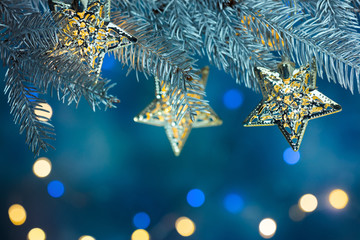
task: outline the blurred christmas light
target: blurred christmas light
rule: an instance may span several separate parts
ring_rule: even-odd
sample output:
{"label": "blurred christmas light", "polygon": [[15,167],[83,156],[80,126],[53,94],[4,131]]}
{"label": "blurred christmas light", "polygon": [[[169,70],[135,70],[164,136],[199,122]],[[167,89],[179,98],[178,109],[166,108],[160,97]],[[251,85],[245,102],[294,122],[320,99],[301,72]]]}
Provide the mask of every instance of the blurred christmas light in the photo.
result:
{"label": "blurred christmas light", "polygon": [[341,209],[345,208],[348,203],[349,198],[346,192],[340,189],[334,189],[329,195],[329,201],[332,207],[336,209]]}
{"label": "blurred christmas light", "polygon": [[138,229],[134,231],[131,237],[131,240],[149,240],[150,238],[149,234],[146,230],[142,229]]}
{"label": "blurred christmas light", "polygon": [[42,157],[38,159],[37,159],[33,166],[33,171],[36,176],[40,178],[42,178],[46,177],[50,174],[52,166],[50,161],[48,158]]}
{"label": "blurred christmas light", "polygon": [[115,65],[116,61],[113,55],[107,54],[106,54],[103,61],[102,69],[104,70],[108,70],[112,69]]}
{"label": "blurred christmas light", "polygon": [[295,205],[293,205],[289,210],[289,215],[290,219],[296,222],[299,221],[303,220],[305,217],[305,213],[301,210],[297,204]]}
{"label": "blurred christmas light", "polygon": [[194,233],[196,228],[194,222],[190,219],[186,217],[181,217],[176,220],[175,227],[178,233],[182,236],[186,237],[190,236]]}
{"label": "blurred christmas light", "polygon": [[33,228],[33,229],[29,231],[28,236],[28,240],[44,240],[46,239],[46,235],[44,231],[42,229],[38,228]]}
{"label": "blurred christmas light", "polygon": [[26,94],[26,96],[29,100],[31,102],[35,101],[36,97],[37,99],[39,94],[36,92],[32,92],[31,89],[32,88],[35,86],[31,85],[29,87],[25,87],[25,90],[30,92],[28,93],[30,94]]}
{"label": "blurred christmas light", "polygon": [[264,238],[270,238],[274,236],[277,228],[276,222],[272,219],[270,218],[266,218],[262,220],[259,225],[259,231],[260,235]]}
{"label": "blurred christmas light", "polygon": [[23,206],[19,204],[13,204],[8,210],[9,218],[11,222],[15,225],[21,225],[26,221],[27,215],[25,210]]}
{"label": "blurred christmas light", "polygon": [[286,163],[290,165],[293,165],[297,163],[300,159],[300,153],[298,152],[292,151],[294,150],[290,147],[286,149],[283,154],[283,158]]}
{"label": "blurred christmas light", "polygon": [[190,206],[195,207],[199,207],[203,204],[205,200],[205,196],[203,192],[199,189],[193,189],[189,191],[187,195],[187,202],[188,202]]}
{"label": "blurred christmas light", "polygon": [[236,213],[238,213],[243,209],[244,205],[244,204],[243,200],[240,195],[232,193],[226,196],[224,200],[224,206],[226,209],[228,211],[235,214]]}
{"label": "blurred christmas light", "polygon": [[235,89],[229,89],[224,95],[223,100],[225,107],[227,107],[229,109],[236,109],[240,107],[242,105],[243,101],[243,96],[241,92],[239,90]]}
{"label": "blurred christmas light", "polygon": [[136,228],[142,229],[146,229],[150,224],[150,219],[149,215],[144,212],[138,212],[133,218],[133,222]]}
{"label": "blurred christmas light", "polygon": [[[34,110],[35,115],[37,115],[37,119],[40,121],[47,121],[52,118],[53,111],[50,105],[46,103],[41,103],[36,107],[39,108]],[[40,109],[42,110],[37,110]]]}
{"label": "blurred christmas light", "polygon": [[318,203],[317,199],[314,195],[310,194],[304,194],[300,199],[298,204],[301,210],[303,210],[305,212],[313,212],[317,207]]}
{"label": "blurred christmas light", "polygon": [[61,197],[64,193],[64,186],[60,181],[54,180],[49,183],[47,188],[49,195],[55,198],[57,198]]}
{"label": "blurred christmas light", "polygon": [[97,240],[91,236],[87,235],[83,235],[85,236],[82,236],[78,239],[81,240]]}

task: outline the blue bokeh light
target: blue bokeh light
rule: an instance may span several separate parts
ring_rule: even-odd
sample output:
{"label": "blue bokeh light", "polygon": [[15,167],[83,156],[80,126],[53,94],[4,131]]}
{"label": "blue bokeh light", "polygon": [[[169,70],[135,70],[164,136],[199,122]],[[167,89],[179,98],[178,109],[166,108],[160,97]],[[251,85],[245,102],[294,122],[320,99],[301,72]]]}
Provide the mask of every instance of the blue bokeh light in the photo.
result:
{"label": "blue bokeh light", "polygon": [[141,229],[146,229],[150,224],[150,218],[148,214],[144,212],[138,212],[133,218],[133,222],[136,228]]}
{"label": "blue bokeh light", "polygon": [[243,96],[241,92],[239,90],[235,89],[229,89],[224,95],[223,100],[225,107],[227,107],[229,109],[236,109],[240,107],[242,105],[243,101]]}
{"label": "blue bokeh light", "polygon": [[298,152],[293,151],[293,149],[289,147],[289,148],[286,149],[283,154],[283,158],[284,160],[287,164],[292,165],[296,164],[300,159],[300,153]]}
{"label": "blue bokeh light", "polygon": [[55,180],[53,181],[52,181],[48,184],[47,188],[49,195],[55,198],[57,198],[61,197],[64,193],[65,188],[64,187],[63,183],[59,181]]}
{"label": "blue bokeh light", "polygon": [[[30,92],[30,94],[26,94],[26,96],[30,102],[31,102],[35,101],[36,100],[34,99],[39,97],[39,94],[36,92],[31,92],[29,88],[25,87],[25,90]],[[33,87],[32,85],[31,87]]]}
{"label": "blue bokeh light", "polygon": [[244,202],[240,195],[233,193],[227,195],[226,196],[224,200],[224,206],[226,210],[230,212],[235,214],[240,212],[242,210],[244,206]]}
{"label": "blue bokeh light", "polygon": [[199,207],[203,204],[205,200],[205,196],[203,192],[199,189],[193,189],[189,191],[187,195],[187,202],[188,202],[190,206],[195,207]]}
{"label": "blue bokeh light", "polygon": [[112,55],[106,54],[103,61],[102,69],[105,70],[109,70],[113,68],[115,66],[116,62],[115,57]]}

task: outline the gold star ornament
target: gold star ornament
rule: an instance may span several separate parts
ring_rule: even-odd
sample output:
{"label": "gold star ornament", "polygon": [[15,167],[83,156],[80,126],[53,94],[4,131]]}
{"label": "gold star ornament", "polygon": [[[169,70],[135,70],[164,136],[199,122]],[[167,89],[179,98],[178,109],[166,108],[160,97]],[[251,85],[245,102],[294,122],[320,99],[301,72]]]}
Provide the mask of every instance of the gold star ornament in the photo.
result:
{"label": "gold star ornament", "polygon": [[309,120],[341,111],[341,106],[318,91],[316,89],[316,65],[314,58],[311,64],[311,69],[309,64],[304,67],[300,67],[299,69],[295,69],[295,63],[285,60],[278,65],[278,73],[265,68],[259,67],[255,68],[255,74],[258,79],[263,96],[263,100],[259,104],[244,121],[244,126],[248,127],[257,126],[266,126],[277,125],[294,151],[298,151],[307,125]]}
{"label": "gold star ornament", "polygon": [[63,3],[62,1],[56,0],[49,0],[49,5],[51,9],[55,14],[55,18],[60,26],[60,30],[58,34],[59,44],[55,49],[62,49],[61,54],[70,52],[78,56],[83,63],[90,67],[91,72],[99,76],[104,57],[107,52],[123,47],[136,42],[137,39],[110,21],[110,0],[97,1],[91,0],[75,0],[70,4]]}
{"label": "gold star ornament", "polygon": [[[156,98],[139,114],[134,119],[134,121],[151,125],[164,127],[174,153],[177,157],[180,154],[183,147],[192,128],[208,127],[213,126],[221,125],[222,121],[213,110],[209,107],[207,112],[198,112],[194,122],[190,119],[190,114],[187,112],[177,125],[172,113],[172,108],[169,102],[169,96],[167,95],[168,85],[158,79],[155,79],[156,89]],[[204,88],[207,82],[209,71],[209,67],[204,67],[201,71],[201,76],[200,83]],[[202,99],[202,96],[192,95],[191,96],[198,99]]]}

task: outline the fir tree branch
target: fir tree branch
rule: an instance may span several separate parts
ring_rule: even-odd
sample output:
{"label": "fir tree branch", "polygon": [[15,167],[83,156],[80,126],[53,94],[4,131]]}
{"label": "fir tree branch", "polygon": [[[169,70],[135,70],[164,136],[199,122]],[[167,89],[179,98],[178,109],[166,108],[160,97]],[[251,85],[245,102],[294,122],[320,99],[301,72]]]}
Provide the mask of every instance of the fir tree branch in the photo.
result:
{"label": "fir tree branch", "polygon": [[154,28],[156,33],[160,35],[166,32],[162,30],[165,23],[161,17],[160,13],[162,13],[166,5],[163,2],[150,0],[145,1],[117,0],[113,0],[112,5],[115,11],[114,12],[116,16],[118,14],[115,12],[121,12],[123,16],[137,17],[141,16],[143,19],[147,19],[152,24]]}
{"label": "fir tree branch", "polygon": [[10,106],[10,113],[13,114],[15,123],[20,125],[20,133],[26,131],[26,142],[33,153],[38,156],[41,149],[47,151],[49,147],[55,148],[48,143],[48,140],[54,140],[54,130],[52,125],[48,122],[49,120],[44,117],[47,121],[40,121],[34,111],[44,111],[39,108],[38,109],[39,103],[44,103],[45,101],[34,96],[37,91],[35,88],[30,87],[22,72],[17,64],[11,65],[6,74],[6,84],[5,91],[8,95],[8,102]]}
{"label": "fir tree branch", "polygon": [[[302,0],[298,0],[297,7],[305,13],[309,14],[313,17],[317,18],[319,22],[326,22],[330,28],[333,27],[341,29],[352,32],[356,32],[359,27],[358,19],[354,10],[354,6],[352,0],[320,0],[316,1]],[[355,34],[354,36],[358,38]]]}
{"label": "fir tree branch", "polygon": [[20,6],[9,0],[2,0],[4,1],[0,1],[0,22],[4,24],[11,24],[15,25],[24,14],[24,10]]}
{"label": "fir tree branch", "polygon": [[156,16],[161,19],[168,24],[168,28],[170,31],[170,38],[178,40],[183,44],[181,49],[186,50],[188,49],[193,52],[200,53],[200,50],[203,44],[199,31],[195,26],[194,20],[190,13],[192,8],[193,8],[195,3],[184,0],[173,0],[164,5],[164,9]]}
{"label": "fir tree branch", "polygon": [[[273,54],[269,53],[267,48],[259,44],[254,43],[255,38],[244,32],[239,33],[243,27],[235,11],[227,7],[227,1],[199,1],[191,2],[182,0],[180,1],[156,1],[156,6],[154,1],[115,1],[116,10],[124,11],[130,15],[135,16],[139,15],[154,27],[154,34],[169,38],[176,48],[184,49],[190,54],[201,53],[208,56],[210,61],[215,64],[218,68],[223,69],[228,72],[240,82],[245,82],[246,86],[253,88],[258,88],[253,73],[253,66],[256,64],[264,66],[274,66],[269,60],[274,58]],[[204,43],[201,47],[202,39],[204,39]],[[164,29],[167,31],[161,31],[158,29]],[[153,8],[153,12],[148,10]],[[180,40],[181,45],[177,44]]]}
{"label": "fir tree branch", "polygon": [[350,37],[347,31],[336,28],[328,28],[326,22],[319,22],[317,18],[311,18],[309,14],[295,12],[295,9],[284,6],[280,3],[273,2],[269,5],[269,1],[246,1],[247,4],[239,5],[240,11],[256,20],[251,21],[252,28],[261,30],[262,34],[266,39],[265,42],[274,40],[271,31],[275,31],[279,35],[283,37],[282,39],[288,48],[281,48],[283,54],[291,54],[293,59],[303,66],[313,56],[317,57],[318,73],[322,76],[322,66],[329,79],[339,82],[342,87],[349,87],[353,92],[353,78],[355,74],[359,89],[360,58],[359,60],[360,47],[358,40],[353,38],[351,41],[347,41]]}
{"label": "fir tree branch", "polygon": [[[9,64],[13,61],[20,61],[17,57],[21,57],[27,52],[35,50],[39,52],[39,49],[46,51],[54,47],[58,41],[57,36],[58,28],[54,21],[51,13],[47,12],[43,14],[36,12],[27,13],[22,15],[17,13],[21,10],[11,8],[4,3],[0,3],[0,13],[3,13],[4,18],[1,18],[0,25],[0,57],[4,64]],[[59,17],[60,22],[64,19]]]}
{"label": "fir tree branch", "polygon": [[45,93],[49,91],[52,96],[54,90],[57,94],[58,98],[64,102],[67,101],[69,105],[73,102],[79,104],[81,97],[84,97],[95,111],[96,107],[99,108],[101,103],[108,107],[115,107],[114,103],[120,102],[117,98],[108,94],[108,90],[115,85],[109,85],[110,80],[105,80],[99,79],[97,75],[89,73],[90,69],[76,58],[77,57],[70,52],[65,52],[61,49],[46,53],[40,51],[36,52],[32,52],[30,56],[22,56],[22,70],[31,77],[31,82]]}
{"label": "fir tree branch", "polygon": [[262,66],[273,67],[273,59],[276,57],[269,51],[267,47],[255,38],[244,25],[241,21],[243,19],[236,10],[226,4],[228,2],[218,1],[206,1],[204,2],[197,2],[195,9],[198,27],[204,37],[205,47],[204,45],[206,55],[209,57],[210,62],[230,73],[236,79],[238,83],[244,82],[247,87],[258,89],[253,70],[254,65]]}
{"label": "fir tree branch", "polygon": [[[55,16],[49,12],[41,13],[32,10],[28,12],[24,13],[16,7],[17,2],[7,5],[3,2],[0,2],[0,12],[5,14],[0,19],[0,56],[3,62],[10,66],[6,76],[7,82],[5,91],[8,93],[8,99],[15,122],[20,124],[20,132],[26,131],[26,141],[33,152],[38,155],[41,149],[46,151],[51,146],[47,141],[53,138],[53,128],[51,124],[37,120],[34,111],[43,100],[35,98],[30,101],[27,96],[34,97],[32,93],[38,90],[43,93],[56,91],[58,98],[63,101],[67,100],[68,104],[74,102],[78,104],[82,96],[87,100],[94,110],[102,103],[108,107],[115,107],[113,104],[119,101],[116,97],[108,94],[108,90],[114,85],[109,85],[109,80],[98,79],[98,76],[90,73],[90,69],[75,56],[65,49],[59,46],[57,35],[58,31],[58,26],[65,20],[60,16]],[[54,17],[58,20],[55,24]],[[36,87],[30,87],[30,84]]]}
{"label": "fir tree branch", "polygon": [[13,59],[13,52],[14,54],[13,48],[10,47],[8,43],[9,43],[7,39],[8,39],[9,33],[9,27],[5,25],[0,23],[0,58],[2,61],[4,66],[6,64],[7,66],[10,62],[10,59]]}
{"label": "fir tree branch", "polygon": [[172,104],[174,118],[179,122],[188,110],[192,118],[195,116],[197,111],[204,112],[203,107],[208,106],[207,101],[203,100],[196,102],[191,102],[187,92],[195,92],[199,95],[205,96],[204,91],[188,80],[200,78],[194,73],[198,70],[194,68],[195,60],[177,47],[172,44],[176,40],[170,41],[162,36],[154,33],[151,24],[144,19],[139,17],[125,18],[118,15],[113,15],[112,21],[128,32],[135,36],[138,40],[136,44],[118,50],[114,53],[122,63],[137,71],[143,72],[146,74],[153,75],[167,82],[170,86],[168,91],[170,98],[169,102]]}
{"label": "fir tree branch", "polygon": [[37,49],[41,48],[46,50],[51,48],[55,46],[58,42],[57,35],[58,30],[57,26],[54,21],[51,13],[47,13],[43,14],[39,13],[32,13],[25,16],[16,24],[17,25],[12,27],[11,32],[8,39],[9,42],[16,43],[16,50],[22,49],[26,50],[31,49]]}
{"label": "fir tree branch", "polygon": [[[57,34],[59,25],[61,25],[65,18],[58,15],[54,16],[50,12],[43,13],[34,12],[26,15],[17,21],[17,24],[12,24],[10,28],[6,28],[4,32],[4,40],[0,44],[0,53],[4,63],[9,64],[14,61],[18,63],[22,70],[32,77],[30,81],[42,91],[47,92],[49,86],[58,93],[58,98],[65,101],[66,97],[69,104],[74,101],[78,104],[82,95],[88,101],[94,110],[96,106],[99,107],[99,103],[103,103],[108,107],[114,107],[113,103],[118,102],[117,98],[106,93],[113,85],[108,86],[109,80],[102,81],[89,74],[90,70],[70,53],[66,53],[63,49],[55,50],[50,49],[57,49],[58,41]],[[12,9],[6,9],[13,15]],[[56,24],[54,18],[58,20]]]}

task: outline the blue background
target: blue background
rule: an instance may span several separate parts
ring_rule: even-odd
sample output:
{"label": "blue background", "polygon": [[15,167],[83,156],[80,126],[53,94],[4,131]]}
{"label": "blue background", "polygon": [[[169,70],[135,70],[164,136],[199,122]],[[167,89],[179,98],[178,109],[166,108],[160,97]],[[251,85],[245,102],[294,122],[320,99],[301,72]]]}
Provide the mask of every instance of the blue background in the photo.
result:
{"label": "blue background", "polygon": [[[197,228],[195,234],[187,239],[208,240],[262,239],[258,232],[258,224],[263,218],[270,217],[276,220],[278,228],[273,239],[360,239],[360,156],[359,93],[355,94],[323,79],[318,79],[318,90],[343,106],[343,112],[310,121],[300,149],[300,162],[289,166],[283,159],[283,153],[289,146],[277,127],[243,128],[242,122],[261,100],[261,94],[237,84],[230,76],[211,67],[207,88],[207,97],[212,107],[223,120],[223,126],[209,128],[193,129],[180,156],[174,156],[163,128],[135,123],[132,119],[154,99],[154,83],[152,79],[146,80],[141,74],[139,83],[133,73],[126,77],[126,70],[115,60],[112,67],[104,66],[102,74],[118,84],[111,92],[121,100],[116,109],[92,111],[84,99],[79,106],[63,104],[56,99],[46,96],[54,111],[52,122],[56,126],[57,139],[53,143],[57,150],[40,154],[52,161],[53,169],[49,177],[40,180],[32,172],[32,165],[36,160],[25,144],[25,136],[21,135],[10,114],[6,96],[0,94],[1,122],[0,148],[1,154],[0,180],[1,188],[0,207],[1,239],[26,239],[27,232],[34,227],[43,228],[49,240],[66,240],[77,239],[83,235],[91,235],[100,240],[128,239],[136,228],[133,223],[134,214],[146,212],[151,220],[148,230],[153,240],[169,239],[183,239],[174,229],[175,220],[181,216],[187,216],[195,222]],[[318,197],[319,208],[299,222],[293,222],[288,215],[289,208],[296,203],[301,195],[311,193]],[[343,210],[332,210],[327,201],[328,193],[335,188],[344,189],[349,195],[349,205]],[[21,203],[27,211],[28,217],[24,225],[14,227],[8,219],[7,210],[14,203]],[[229,109],[224,104],[224,94],[231,89],[239,89],[243,102],[239,108]],[[187,193],[196,187],[205,193],[205,203],[196,209],[187,203]],[[243,202],[239,212],[229,213],[224,204],[227,194],[238,194]],[[60,198],[52,198],[47,191],[47,184],[53,180],[59,180],[64,184],[65,192]],[[3,80],[6,68],[2,66],[0,75]],[[208,63],[200,61],[199,68]]]}

